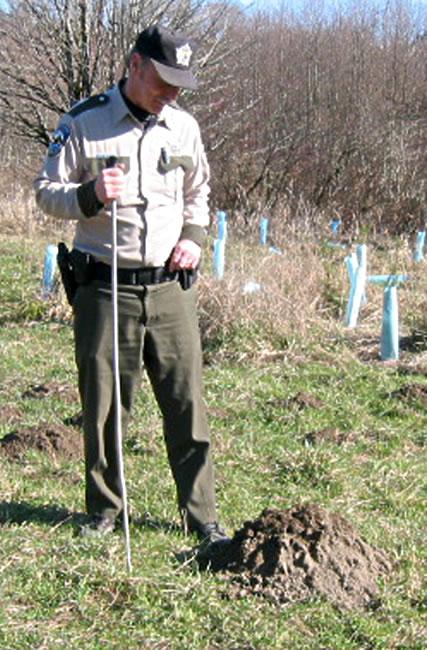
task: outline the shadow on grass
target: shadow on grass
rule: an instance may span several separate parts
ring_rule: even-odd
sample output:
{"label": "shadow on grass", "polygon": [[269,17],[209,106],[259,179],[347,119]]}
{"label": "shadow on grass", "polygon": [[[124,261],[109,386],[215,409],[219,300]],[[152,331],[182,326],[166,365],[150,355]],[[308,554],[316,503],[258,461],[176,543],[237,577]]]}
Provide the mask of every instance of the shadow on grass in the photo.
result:
{"label": "shadow on grass", "polygon": [[[65,525],[69,525],[73,527],[78,528],[88,522],[89,516],[83,512],[74,512],[56,505],[38,505],[26,502],[16,502],[0,501],[0,526],[15,524],[20,525],[31,523],[37,523],[54,527]],[[171,533],[181,532],[182,528],[176,523],[156,518],[147,513],[140,517],[131,518],[131,521],[136,527],[144,529],[155,529],[165,531]]]}
{"label": "shadow on grass", "polygon": [[16,524],[20,525],[28,523],[38,523],[46,525],[57,526],[65,524],[75,526],[82,525],[88,516],[83,513],[75,513],[55,505],[38,505],[26,502],[14,502],[0,501],[0,526],[10,524]]}
{"label": "shadow on grass", "polygon": [[145,513],[140,517],[132,518],[131,514],[131,520],[138,528],[156,530],[160,530],[169,533],[182,533],[182,527],[177,523],[162,519],[157,518],[153,516],[149,513]]}

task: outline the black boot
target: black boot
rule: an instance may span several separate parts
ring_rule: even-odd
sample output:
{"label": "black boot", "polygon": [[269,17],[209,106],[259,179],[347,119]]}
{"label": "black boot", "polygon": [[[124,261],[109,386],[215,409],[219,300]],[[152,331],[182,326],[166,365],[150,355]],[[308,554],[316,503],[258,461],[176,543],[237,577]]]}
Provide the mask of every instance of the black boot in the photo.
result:
{"label": "black boot", "polygon": [[196,526],[191,528],[191,532],[196,534],[200,542],[197,553],[197,557],[205,564],[211,559],[217,556],[225,551],[231,542],[231,540],[217,522],[209,522],[205,524]]}

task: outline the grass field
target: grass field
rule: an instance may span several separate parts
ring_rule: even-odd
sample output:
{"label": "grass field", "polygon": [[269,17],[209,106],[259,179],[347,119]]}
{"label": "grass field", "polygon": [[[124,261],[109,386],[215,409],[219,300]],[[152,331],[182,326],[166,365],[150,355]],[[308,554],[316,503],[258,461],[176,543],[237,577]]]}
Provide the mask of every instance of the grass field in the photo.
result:
{"label": "grass field", "polygon": [[[133,573],[127,574],[123,541],[120,533],[103,539],[81,539],[75,533],[84,508],[83,458],[53,455],[34,448],[14,459],[0,450],[0,650],[145,650],[351,650],[421,650],[427,646],[426,599],[426,510],[427,358],[425,347],[403,353],[399,364],[383,364],[365,349],[373,331],[348,334],[337,324],[332,337],[329,325],[322,330],[320,322],[315,340],[294,339],[291,346],[262,359],[231,355],[216,362],[212,354],[205,369],[205,393],[212,430],[221,521],[231,534],[267,507],[285,509],[299,503],[316,503],[349,519],[367,542],[385,550],[395,565],[389,579],[381,585],[379,607],[369,611],[341,611],[322,598],[280,607],[258,597],[231,598],[226,576],[199,571],[193,562],[180,562],[179,553],[195,544],[180,531],[174,491],[163,444],[160,417],[147,383],[144,379],[125,444],[125,465],[129,499],[134,521],[131,525]],[[40,299],[40,285],[45,241],[0,238],[1,363],[0,368],[0,438],[21,430],[67,427],[70,436],[82,436],[77,427],[63,423],[80,412],[75,387],[72,332],[66,308]],[[57,387],[37,395],[34,386]],[[334,290],[337,304],[345,300]],[[332,438],[319,434],[333,429]],[[305,394],[304,403],[294,398]]]}

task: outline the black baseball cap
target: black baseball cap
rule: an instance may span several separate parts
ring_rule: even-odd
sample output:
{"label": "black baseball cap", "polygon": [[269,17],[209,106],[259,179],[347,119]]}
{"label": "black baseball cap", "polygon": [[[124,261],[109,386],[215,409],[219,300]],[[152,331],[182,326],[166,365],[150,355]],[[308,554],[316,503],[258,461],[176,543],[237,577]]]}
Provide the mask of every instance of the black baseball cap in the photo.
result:
{"label": "black baseball cap", "polygon": [[140,33],[136,40],[134,49],[139,53],[149,58],[153,64],[161,78],[166,82],[174,86],[182,88],[193,89],[197,89],[197,81],[193,75],[190,66],[196,46],[195,42],[191,40],[185,35],[170,31],[168,31],[159,25],[152,25]]}

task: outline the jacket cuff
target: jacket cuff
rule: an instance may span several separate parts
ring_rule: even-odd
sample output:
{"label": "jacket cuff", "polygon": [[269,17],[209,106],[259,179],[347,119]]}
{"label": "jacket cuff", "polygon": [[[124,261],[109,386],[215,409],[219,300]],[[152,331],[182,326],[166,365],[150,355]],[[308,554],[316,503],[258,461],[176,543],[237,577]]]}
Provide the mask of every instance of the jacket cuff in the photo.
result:
{"label": "jacket cuff", "polygon": [[183,226],[180,237],[180,240],[185,239],[189,239],[197,244],[202,247],[206,239],[207,235],[206,230],[201,226],[193,224],[187,224]]}
{"label": "jacket cuff", "polygon": [[77,199],[80,209],[87,218],[95,216],[104,205],[98,199],[95,192],[95,179],[80,185],[77,189]]}

